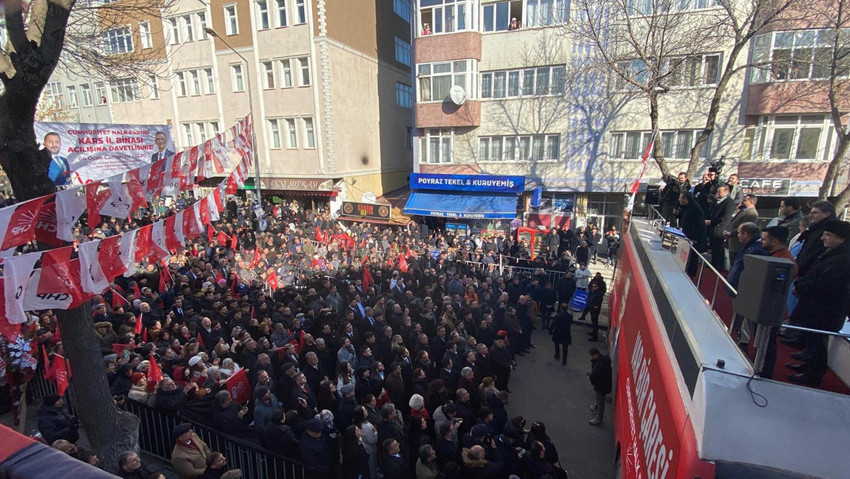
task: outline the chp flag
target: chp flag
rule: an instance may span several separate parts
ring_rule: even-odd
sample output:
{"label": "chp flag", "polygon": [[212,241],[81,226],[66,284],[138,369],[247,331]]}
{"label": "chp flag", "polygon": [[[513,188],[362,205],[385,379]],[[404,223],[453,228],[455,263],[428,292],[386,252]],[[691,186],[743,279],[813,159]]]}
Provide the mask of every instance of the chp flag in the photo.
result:
{"label": "chp flag", "polygon": [[246,371],[244,368],[238,371],[226,381],[226,388],[230,394],[233,401],[242,404],[246,403],[251,397],[251,388]]}

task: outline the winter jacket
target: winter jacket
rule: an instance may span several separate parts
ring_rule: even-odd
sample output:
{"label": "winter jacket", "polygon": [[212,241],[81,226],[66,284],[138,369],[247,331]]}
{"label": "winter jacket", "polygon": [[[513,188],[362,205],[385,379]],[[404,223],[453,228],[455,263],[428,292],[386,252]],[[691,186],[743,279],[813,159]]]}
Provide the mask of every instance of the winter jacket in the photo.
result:
{"label": "winter jacket", "polygon": [[208,446],[194,433],[192,433],[192,445],[176,444],[172,451],[172,464],[181,479],[198,479],[202,477],[206,469],[206,464],[207,458],[211,452]]}

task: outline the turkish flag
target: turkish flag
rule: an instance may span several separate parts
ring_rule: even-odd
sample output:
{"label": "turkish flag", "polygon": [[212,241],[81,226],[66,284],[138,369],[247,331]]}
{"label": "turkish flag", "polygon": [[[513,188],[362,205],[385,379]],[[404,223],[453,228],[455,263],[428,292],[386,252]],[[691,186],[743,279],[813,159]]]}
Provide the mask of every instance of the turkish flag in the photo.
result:
{"label": "turkish flag", "polygon": [[219,231],[217,235],[217,239],[219,243],[223,246],[227,246],[228,245],[230,241],[230,237],[228,235],[221,231]]}
{"label": "turkish flag", "polygon": [[212,193],[213,199],[217,212],[220,213],[224,210],[224,207],[221,194],[222,194],[221,188],[217,187]]}
{"label": "turkish flag", "polygon": [[321,242],[324,240],[324,236],[321,231],[318,225],[316,227],[315,238],[316,240]]}
{"label": "turkish flag", "polygon": [[251,389],[246,370],[243,368],[238,371],[226,381],[226,388],[229,392],[233,401],[243,404],[251,398]]}
{"label": "turkish flag", "polygon": [[168,269],[165,267],[160,269],[158,291],[160,293],[165,293],[169,287],[170,279],[170,273],[167,273]]}
{"label": "turkish flag", "polygon": [[149,359],[150,366],[147,373],[147,380],[152,383],[157,384],[162,381],[163,375],[161,369],[159,365],[156,361],[153,353],[151,353]]}
{"label": "turkish flag", "polygon": [[406,273],[408,270],[408,264],[404,256],[400,254],[399,253],[398,260],[398,266],[402,273]]}
{"label": "turkish flag", "polygon": [[56,202],[50,202],[42,205],[37,219],[35,223],[35,239],[40,243],[55,247],[59,247],[65,243],[57,237],[57,227]]}
{"label": "turkish flag", "polygon": [[235,176],[236,175],[232,174],[228,177],[225,192],[227,194],[232,195],[236,193],[238,189],[238,187],[237,183],[235,179]]}
{"label": "turkish flag", "polygon": [[368,265],[363,264],[363,277],[362,282],[364,291],[368,289],[371,284],[372,284],[373,280],[371,273],[368,266]]}
{"label": "turkish flag", "polygon": [[238,245],[238,234],[234,233],[231,238],[230,244],[230,248],[235,251]]}
{"label": "turkish flag", "polygon": [[130,302],[120,293],[114,289],[112,289],[112,308],[122,305],[130,305]]}
{"label": "turkish flag", "polygon": [[254,255],[252,260],[249,267],[253,268],[256,266],[259,261],[260,257],[260,248],[258,247],[259,248],[255,248]]}
{"label": "turkish flag", "polygon": [[0,249],[6,250],[27,243],[35,236],[36,232],[34,227],[39,217],[41,207],[48,197],[40,197],[17,205],[12,207],[7,207],[0,210],[0,232],[2,232],[2,245]]}
{"label": "turkish flag", "polygon": [[73,246],[46,251],[42,256],[42,268],[37,290],[38,295],[67,294],[71,297],[70,309],[80,305],[91,296],[83,292],[81,288],[80,265],[79,259],[71,260],[70,258]]}
{"label": "turkish flag", "polygon": [[267,277],[265,281],[272,289],[275,292],[278,288],[278,279],[275,271],[273,269],[272,271]]}
{"label": "turkish flag", "polygon": [[56,354],[54,355],[51,367],[51,374],[56,384],[57,392],[60,396],[63,396],[68,387],[71,374],[70,366],[67,361],[63,356]]}
{"label": "turkish flag", "polygon": [[207,232],[208,242],[212,243],[214,236],[215,238],[215,230],[210,223],[207,226]]}

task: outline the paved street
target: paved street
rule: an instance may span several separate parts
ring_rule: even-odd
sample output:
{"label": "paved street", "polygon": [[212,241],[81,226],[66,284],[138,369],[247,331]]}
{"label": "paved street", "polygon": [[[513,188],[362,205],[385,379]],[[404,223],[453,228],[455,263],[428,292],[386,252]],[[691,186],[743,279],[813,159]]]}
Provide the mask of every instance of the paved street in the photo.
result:
{"label": "paved street", "polygon": [[[586,340],[589,322],[589,318],[584,323],[576,321],[572,329],[573,344],[570,348],[567,366],[562,366],[560,360],[555,361],[553,344],[548,334],[538,328],[533,334],[532,341],[535,347],[528,356],[517,358],[518,366],[511,378],[510,386],[512,391],[508,407],[510,415],[523,414],[529,425],[536,420],[543,421],[552,440],[557,447],[562,465],[572,479],[608,479],[614,477],[613,455],[614,451],[612,407],[609,401],[606,409],[605,420],[602,426],[592,426],[587,423],[592,417],[589,407],[594,401],[593,391],[586,374],[590,369],[589,348],[596,347],[603,351],[606,344],[601,333],[599,342],[591,343]],[[612,269],[591,267],[592,272],[601,271],[610,290]],[[607,310],[607,298],[599,323],[607,325],[607,319],[604,315]]]}

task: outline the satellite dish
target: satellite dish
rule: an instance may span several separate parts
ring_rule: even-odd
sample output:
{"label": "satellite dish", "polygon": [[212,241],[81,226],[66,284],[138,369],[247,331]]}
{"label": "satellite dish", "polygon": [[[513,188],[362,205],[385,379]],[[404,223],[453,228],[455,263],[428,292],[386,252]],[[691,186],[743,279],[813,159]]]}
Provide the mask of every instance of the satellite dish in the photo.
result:
{"label": "satellite dish", "polygon": [[458,85],[454,85],[450,90],[450,98],[453,103],[459,106],[462,105],[466,101],[467,97],[465,90],[462,86]]}

